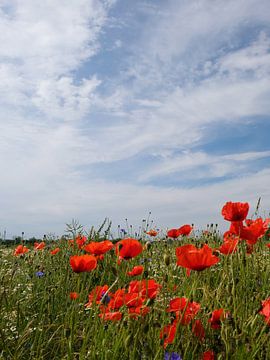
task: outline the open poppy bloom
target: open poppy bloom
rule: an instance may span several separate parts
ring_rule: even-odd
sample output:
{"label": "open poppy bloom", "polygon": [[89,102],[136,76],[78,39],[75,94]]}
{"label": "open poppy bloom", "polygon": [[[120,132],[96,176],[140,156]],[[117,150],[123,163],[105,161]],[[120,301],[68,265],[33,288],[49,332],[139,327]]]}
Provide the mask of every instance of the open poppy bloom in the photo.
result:
{"label": "open poppy bloom", "polygon": [[173,229],[169,230],[168,229],[167,236],[173,238],[177,238],[181,235],[187,236],[191,233],[192,229],[193,229],[191,225],[186,224],[177,229]]}
{"label": "open poppy bloom", "polygon": [[143,251],[143,247],[141,243],[138,240],[130,238],[125,238],[127,239],[120,240],[116,245],[116,254],[122,259],[128,260],[137,256]]}
{"label": "open poppy bloom", "polygon": [[178,229],[180,233],[180,235],[187,236],[192,232],[193,228],[191,225],[187,224],[182,226]]}
{"label": "open poppy bloom", "polygon": [[22,245],[18,245],[14,251],[13,255],[16,256],[22,255],[27,253],[29,250],[28,248]]}
{"label": "open poppy bloom", "polygon": [[84,236],[80,235],[78,235],[75,240],[77,245],[79,249],[83,249],[82,248],[85,244],[87,240],[88,239]]}
{"label": "open poppy bloom", "polygon": [[166,310],[168,312],[174,312],[176,315],[176,322],[178,322],[183,325],[188,325],[194,318],[199,311],[201,307],[199,303],[194,302],[190,302],[187,298],[183,297],[181,298],[175,298],[170,301],[169,306]]}
{"label": "open poppy bloom", "polygon": [[93,270],[97,267],[97,261],[95,257],[91,255],[81,255],[79,256],[75,255],[70,257],[70,264],[72,268],[73,271],[77,273],[84,272],[89,272]]}
{"label": "open poppy bloom", "polygon": [[179,230],[180,229],[171,229],[167,231],[167,236],[175,239],[179,237],[181,234]]}
{"label": "open poppy bloom", "polygon": [[144,266],[140,265],[136,266],[131,270],[132,271],[127,272],[127,275],[132,276],[137,276],[142,274],[144,270]]}
{"label": "open poppy bloom", "polygon": [[122,319],[122,315],[124,315],[120,312],[118,311],[116,312],[107,312],[99,314],[99,316],[102,320],[107,321],[118,321]]}
{"label": "open poppy bloom", "polygon": [[87,304],[85,304],[85,307],[91,307],[93,303],[94,302],[98,304],[100,304],[100,302],[103,297],[106,293],[109,287],[107,286],[109,285],[105,285],[101,286],[96,286],[90,293],[88,297],[88,301],[89,300]]}
{"label": "open poppy bloom", "polygon": [[53,255],[57,254],[60,250],[60,248],[56,248],[50,251],[51,255]]}
{"label": "open poppy bloom", "polygon": [[265,321],[270,327],[270,298],[267,299],[263,301],[262,302],[262,306],[259,312],[259,314],[263,315],[265,317]]}
{"label": "open poppy bloom", "polygon": [[197,338],[201,341],[203,341],[205,337],[205,330],[201,321],[202,320],[196,319],[198,320],[195,320],[192,326],[192,331]]}
{"label": "open poppy bloom", "polygon": [[146,306],[142,305],[141,306],[133,307],[129,307],[128,312],[130,316],[130,317],[135,319],[139,317],[140,316],[145,316],[150,312],[150,308]]}
{"label": "open poppy bloom", "polygon": [[153,229],[150,230],[145,233],[150,236],[155,237],[158,233],[159,232]]}
{"label": "open poppy bloom", "polygon": [[44,249],[45,245],[45,242],[41,241],[43,242],[37,243],[39,242],[35,242],[34,245],[35,250],[40,250]]}
{"label": "open poppy bloom", "polygon": [[224,309],[220,308],[222,309],[217,309],[212,312],[211,317],[208,321],[209,322],[212,329],[220,329],[221,327],[221,321],[226,318],[229,314],[224,312]]}
{"label": "open poppy bloom", "polygon": [[72,300],[76,300],[79,296],[80,295],[76,292],[70,292],[70,299]]}
{"label": "open poppy bloom", "polygon": [[141,295],[150,299],[154,299],[157,296],[162,285],[156,283],[154,279],[150,279],[148,280],[140,280],[142,281],[135,280],[130,282],[128,290],[129,293],[140,293]]}
{"label": "open poppy bloom", "polygon": [[202,357],[201,360],[214,360],[215,358],[215,356],[214,351],[210,350],[204,352]]}
{"label": "open poppy bloom", "polygon": [[239,239],[235,238],[234,240],[233,238],[230,240],[225,240],[221,246],[218,249],[222,254],[227,255],[236,252]]}
{"label": "open poppy bloom", "polygon": [[205,244],[201,249],[197,249],[194,245],[184,245],[180,247],[176,248],[177,265],[192,270],[201,271],[218,263],[220,259],[212,253],[212,249]]}
{"label": "open poppy bloom", "polygon": [[160,339],[164,341],[163,343],[163,347],[166,348],[169,343],[170,345],[174,341],[177,329],[177,324],[174,322],[173,324],[167,325],[163,327],[160,333]]}
{"label": "open poppy bloom", "polygon": [[225,220],[230,221],[236,222],[245,220],[245,219],[247,216],[249,209],[249,205],[248,203],[234,202],[228,202],[223,206],[222,211],[222,216],[223,216]]}
{"label": "open poppy bloom", "polygon": [[99,256],[104,254],[113,248],[113,246],[114,246],[112,242],[108,240],[104,240],[106,241],[96,242],[91,242],[84,247],[84,249],[85,251],[90,253],[91,254]]}

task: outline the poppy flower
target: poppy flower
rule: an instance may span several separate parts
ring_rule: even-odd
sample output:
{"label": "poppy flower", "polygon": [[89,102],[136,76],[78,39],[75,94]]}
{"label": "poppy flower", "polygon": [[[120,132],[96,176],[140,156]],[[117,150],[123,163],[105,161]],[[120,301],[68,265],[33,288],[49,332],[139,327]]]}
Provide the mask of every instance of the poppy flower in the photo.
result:
{"label": "poppy flower", "polygon": [[56,248],[50,251],[51,255],[53,255],[57,254],[60,250],[60,248]]}
{"label": "poppy flower", "polygon": [[192,326],[192,331],[197,338],[201,341],[203,341],[205,337],[205,330],[201,321],[202,320],[196,319],[198,320],[195,320]]}
{"label": "poppy flower", "polygon": [[265,317],[265,321],[270,327],[270,298],[267,299],[263,301],[262,300],[262,305],[260,310],[259,313],[260,314],[264,316]]}
{"label": "poppy flower", "polygon": [[222,309],[217,309],[212,312],[211,317],[208,321],[209,322],[212,329],[220,329],[221,327],[221,322],[224,318],[228,316],[228,313],[226,313],[225,314],[224,309],[220,308]]}
{"label": "poppy flower", "polygon": [[15,249],[13,253],[14,256],[17,256],[26,254],[29,250],[28,248],[22,245],[18,245]]}
{"label": "poppy flower", "polygon": [[136,266],[130,271],[126,273],[128,274],[126,275],[131,276],[137,276],[142,274],[144,270],[144,266],[140,265]]}
{"label": "poppy flower", "polygon": [[173,342],[175,338],[177,327],[176,323],[174,322],[173,324],[167,325],[163,327],[160,333],[160,339],[164,341],[163,343],[163,347],[166,348],[168,344],[174,343]]}
{"label": "poppy flower", "polygon": [[145,297],[142,297],[142,295],[138,293],[127,293],[126,295],[125,293],[123,297],[124,303],[128,308],[133,307],[138,307],[142,306],[143,302],[145,301]]}
{"label": "poppy flower", "polygon": [[186,245],[176,248],[177,264],[179,266],[181,266],[191,270],[201,271],[218,263],[221,260],[217,256],[213,255],[212,249],[205,244],[201,249],[197,249],[194,245]]}
{"label": "poppy flower", "polygon": [[96,242],[91,242],[84,247],[84,250],[89,253],[95,255],[102,255],[104,254],[113,248],[113,246],[114,246],[112,242],[108,240],[104,240],[106,241]]}
{"label": "poppy flower", "polygon": [[45,246],[45,242],[39,242],[41,243],[35,242],[34,245],[35,250],[43,250]]}
{"label": "poppy flower", "polygon": [[91,307],[93,303],[94,302],[98,304],[100,303],[100,301],[109,288],[108,285],[104,285],[102,286],[96,286],[90,293],[88,297],[88,301],[89,300],[87,304],[85,304],[85,307]]}
{"label": "poppy flower", "polygon": [[76,300],[79,296],[80,295],[76,292],[70,292],[69,296],[71,300]]}
{"label": "poppy flower", "polygon": [[201,307],[199,303],[194,302],[190,302],[187,298],[183,297],[181,298],[176,298],[171,300],[169,304],[169,307],[165,310],[168,312],[174,312],[176,315],[176,321],[181,323],[183,325],[188,325],[194,318],[199,311]]}
{"label": "poppy flower", "polygon": [[180,233],[180,235],[187,236],[192,232],[193,228],[191,225],[190,225],[187,224],[182,226],[178,229]]}
{"label": "poppy flower", "polygon": [[247,216],[249,209],[249,205],[248,203],[234,202],[227,202],[223,207],[221,213],[225,220],[230,221],[236,222],[243,221]]}
{"label": "poppy flower", "polygon": [[87,242],[87,238],[85,236],[79,235],[78,235],[75,240],[77,245],[79,249],[82,249],[86,242]]}
{"label": "poppy flower", "polygon": [[93,270],[97,267],[97,261],[95,257],[91,255],[81,255],[79,256],[75,255],[70,257],[70,264],[72,268],[73,271],[77,273],[84,272],[89,272]]}
{"label": "poppy flower", "polygon": [[140,306],[134,307],[130,307],[128,310],[128,312],[131,318],[135,318],[135,319],[139,317],[140,316],[145,316],[150,312],[150,308],[146,306],[142,305]]}
{"label": "poppy flower", "polygon": [[150,236],[155,237],[158,233],[159,232],[153,229],[150,230],[145,233]]}
{"label": "poppy flower", "polygon": [[118,321],[122,319],[122,315],[124,315],[120,312],[118,311],[116,312],[107,312],[99,314],[99,316],[102,320],[107,321]]}
{"label": "poppy flower", "polygon": [[143,296],[148,297],[146,298],[152,299],[156,298],[162,285],[156,283],[154,279],[151,279],[147,280],[143,280],[139,281],[135,280],[130,282],[128,290],[129,293],[139,293]]}
{"label": "poppy flower", "polygon": [[143,251],[143,247],[141,243],[138,240],[130,238],[125,238],[127,239],[120,240],[116,245],[116,254],[122,259],[128,260],[137,256]]}
{"label": "poppy flower", "polygon": [[179,230],[180,229],[171,229],[167,231],[167,237],[170,237],[175,239],[179,237],[181,234]]}
{"label": "poppy flower", "polygon": [[210,350],[204,352],[202,357],[201,360],[214,360],[215,358],[215,356],[214,351]]}
{"label": "poppy flower", "polygon": [[270,243],[269,243],[265,245],[268,246],[266,247],[270,248]]}
{"label": "poppy flower", "polygon": [[240,241],[236,238],[237,239],[225,240],[223,243],[218,249],[222,254],[227,255],[235,252],[237,249],[238,241]]}

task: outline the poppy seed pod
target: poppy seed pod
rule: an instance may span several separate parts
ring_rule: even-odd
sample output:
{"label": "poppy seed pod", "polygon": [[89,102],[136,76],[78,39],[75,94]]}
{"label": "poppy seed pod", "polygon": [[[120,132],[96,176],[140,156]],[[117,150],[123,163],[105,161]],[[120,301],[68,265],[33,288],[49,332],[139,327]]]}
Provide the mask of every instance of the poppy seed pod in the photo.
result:
{"label": "poppy seed pod", "polygon": [[164,254],[164,258],[163,256],[164,260],[164,262],[166,266],[169,266],[170,264],[170,256],[168,254]]}

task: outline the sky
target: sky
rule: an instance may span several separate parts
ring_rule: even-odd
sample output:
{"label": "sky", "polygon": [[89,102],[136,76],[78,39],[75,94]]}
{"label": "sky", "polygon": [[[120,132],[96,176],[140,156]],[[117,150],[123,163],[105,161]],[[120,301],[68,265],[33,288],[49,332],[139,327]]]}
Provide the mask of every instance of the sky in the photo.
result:
{"label": "sky", "polygon": [[218,223],[224,230],[228,225],[221,215],[221,207],[228,201],[250,202],[250,217],[254,212],[257,202],[261,196],[261,215],[267,217],[270,207],[270,4],[268,0],[72,0],[0,0],[0,202],[0,233],[6,230],[6,236],[10,238],[25,232],[25,237],[40,236],[47,233],[62,235],[71,219],[76,219],[87,229],[101,224],[106,216],[112,221],[112,230],[124,226],[126,218],[136,229],[151,210],[152,225],[158,228],[174,228],[193,223],[196,229],[204,229],[208,223]]}

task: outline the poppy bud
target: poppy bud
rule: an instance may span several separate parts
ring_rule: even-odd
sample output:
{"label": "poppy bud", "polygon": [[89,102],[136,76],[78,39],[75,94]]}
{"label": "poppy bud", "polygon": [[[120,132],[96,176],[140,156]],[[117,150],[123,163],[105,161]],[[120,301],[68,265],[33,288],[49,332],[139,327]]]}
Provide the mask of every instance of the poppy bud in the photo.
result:
{"label": "poppy bud", "polygon": [[164,254],[164,262],[166,265],[167,266],[171,265],[170,264],[170,256],[168,254]]}

